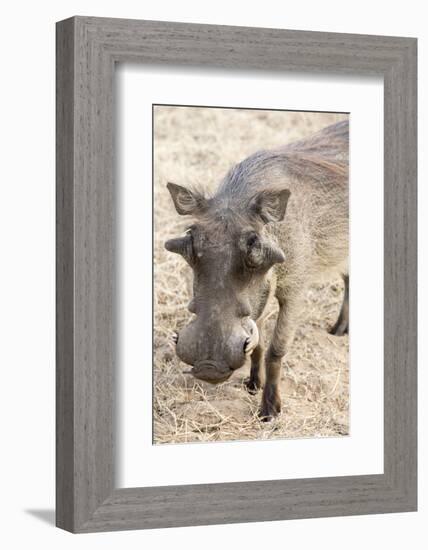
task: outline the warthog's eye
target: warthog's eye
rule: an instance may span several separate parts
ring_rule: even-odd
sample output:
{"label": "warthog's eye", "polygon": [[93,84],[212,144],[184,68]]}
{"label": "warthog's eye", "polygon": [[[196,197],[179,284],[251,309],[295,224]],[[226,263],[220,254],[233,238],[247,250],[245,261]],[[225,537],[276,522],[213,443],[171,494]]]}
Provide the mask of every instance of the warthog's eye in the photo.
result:
{"label": "warthog's eye", "polygon": [[265,270],[270,268],[273,264],[283,262],[285,258],[283,253],[275,244],[264,241],[256,232],[250,232],[242,235],[240,245],[241,249],[244,253],[244,263],[248,270]]}
{"label": "warthog's eye", "polygon": [[245,236],[245,254],[244,258],[246,266],[251,269],[256,269],[262,265],[264,260],[263,253],[263,247],[261,241],[259,237],[256,232],[251,232]]}

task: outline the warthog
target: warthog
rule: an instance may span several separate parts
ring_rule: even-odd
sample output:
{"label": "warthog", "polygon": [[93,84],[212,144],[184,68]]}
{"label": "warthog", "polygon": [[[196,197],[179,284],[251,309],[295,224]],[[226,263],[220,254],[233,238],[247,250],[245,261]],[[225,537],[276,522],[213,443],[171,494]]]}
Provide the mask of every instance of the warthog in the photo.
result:
{"label": "warthog", "polygon": [[[190,372],[197,378],[212,383],[223,382],[251,356],[251,373],[245,384],[252,393],[263,386],[260,418],[269,420],[280,412],[281,405],[278,387],[282,360],[292,343],[300,318],[304,296],[310,284],[323,278],[342,276],[345,283],[344,299],[339,317],[331,332],[339,336],[348,331],[348,158],[349,124],[345,121],[327,127],[309,138],[277,149],[258,151],[233,167],[226,175],[213,196],[207,197],[201,192],[168,182],[168,188],[178,214],[192,216],[193,221],[184,236],[165,242],[166,250],[182,255],[193,270],[193,297],[188,307],[196,317],[174,337],[178,358],[193,367]],[[266,305],[271,294],[278,300],[279,310],[272,338],[265,354],[262,328]],[[265,362],[265,377],[262,367]]]}

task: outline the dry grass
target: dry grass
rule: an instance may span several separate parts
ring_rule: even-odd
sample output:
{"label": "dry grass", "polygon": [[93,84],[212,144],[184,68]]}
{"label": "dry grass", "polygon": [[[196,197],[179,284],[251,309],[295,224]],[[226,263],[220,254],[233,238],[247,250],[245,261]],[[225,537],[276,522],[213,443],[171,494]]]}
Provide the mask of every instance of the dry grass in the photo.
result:
{"label": "dry grass", "polygon": [[[155,159],[155,237],[154,254],[155,270],[154,293],[154,442],[158,443],[330,436],[347,435],[349,430],[348,407],[349,398],[348,337],[329,336],[327,329],[336,321],[342,298],[342,282],[337,281],[311,288],[307,296],[301,324],[292,347],[284,360],[281,387],[283,410],[279,418],[268,424],[258,421],[257,413],[261,395],[251,396],[244,390],[243,381],[249,372],[249,364],[236,372],[228,382],[214,387],[182,374],[184,366],[176,357],[171,340],[172,331],[185,325],[191,316],[186,307],[189,300],[189,268],[181,258],[166,251],[163,246],[165,240],[180,233],[188,221],[177,216],[166,188],[166,182],[171,181],[185,185],[194,184],[212,191],[229,167],[258,149],[274,147],[306,136],[329,124],[344,119],[346,115],[333,114],[166,107],[157,106],[154,117]],[[268,305],[272,313],[266,325],[268,339],[275,320],[276,303]]]}

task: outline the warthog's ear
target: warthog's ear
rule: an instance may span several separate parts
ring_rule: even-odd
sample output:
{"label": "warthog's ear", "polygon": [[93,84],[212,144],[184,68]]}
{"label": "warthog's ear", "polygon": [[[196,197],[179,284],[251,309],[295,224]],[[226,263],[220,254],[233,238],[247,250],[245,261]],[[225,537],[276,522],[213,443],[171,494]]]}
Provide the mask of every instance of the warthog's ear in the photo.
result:
{"label": "warthog's ear", "polygon": [[183,215],[191,215],[203,211],[207,205],[206,199],[200,194],[191,191],[182,186],[169,182],[167,186],[178,214]]}
{"label": "warthog's ear", "polygon": [[274,222],[278,222],[284,219],[286,209],[290,193],[288,189],[267,189],[259,192],[250,200],[250,209],[252,213],[260,217],[264,223]]}

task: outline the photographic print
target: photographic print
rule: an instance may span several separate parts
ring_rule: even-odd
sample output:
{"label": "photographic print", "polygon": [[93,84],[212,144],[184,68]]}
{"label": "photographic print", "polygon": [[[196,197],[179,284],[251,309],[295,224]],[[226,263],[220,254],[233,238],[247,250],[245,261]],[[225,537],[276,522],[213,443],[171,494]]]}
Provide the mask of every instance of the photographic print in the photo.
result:
{"label": "photographic print", "polygon": [[417,249],[417,127],[417,42],[414,38],[331,33],[271,29],[73,16],[57,24],[56,57],[57,122],[56,141],[56,525],[71,532],[97,532],[416,511],[417,507]]}
{"label": "photographic print", "polygon": [[339,437],[349,435],[349,114],[334,113],[175,105],[153,105],[153,204],[154,224],[153,403],[153,444],[255,440],[277,438]]}

